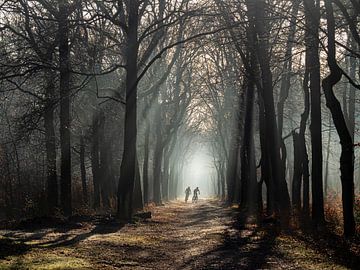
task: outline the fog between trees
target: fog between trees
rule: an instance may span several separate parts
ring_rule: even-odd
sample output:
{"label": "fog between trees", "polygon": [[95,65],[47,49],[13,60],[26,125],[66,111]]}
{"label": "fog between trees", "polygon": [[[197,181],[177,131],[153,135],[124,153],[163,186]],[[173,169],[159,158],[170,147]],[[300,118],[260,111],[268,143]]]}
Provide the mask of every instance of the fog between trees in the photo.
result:
{"label": "fog between trees", "polygon": [[359,215],[359,198],[354,202],[359,190],[360,171],[358,153],[358,105],[360,42],[359,30],[360,4],[354,0],[276,0],[211,1],[177,0],[88,1],[84,0],[0,0],[0,211],[2,219],[7,220],[47,215],[113,212],[121,221],[130,221],[134,212],[153,202],[157,205],[176,199],[183,200],[185,187],[199,187],[204,196],[216,196],[231,205],[236,204],[250,215],[275,216],[285,227],[293,218],[320,228],[327,218],[325,210],[341,197],[345,236],[354,236]]}

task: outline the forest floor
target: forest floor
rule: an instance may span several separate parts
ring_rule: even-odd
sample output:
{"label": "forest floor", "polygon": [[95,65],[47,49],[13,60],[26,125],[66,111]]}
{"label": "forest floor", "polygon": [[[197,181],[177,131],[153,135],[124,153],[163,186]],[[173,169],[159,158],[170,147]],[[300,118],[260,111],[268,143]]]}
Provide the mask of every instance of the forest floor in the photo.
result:
{"label": "forest floor", "polygon": [[318,234],[304,234],[299,231],[279,232],[272,223],[259,227],[255,225],[238,223],[237,210],[225,207],[220,202],[213,200],[200,200],[197,204],[185,203],[177,201],[169,203],[164,206],[151,208],[153,218],[125,225],[121,225],[111,220],[96,221],[92,220],[76,223],[71,226],[62,226],[49,229],[6,230],[0,231],[0,269],[158,269],[291,269],[360,269],[359,243],[345,241],[334,235],[325,237]]}

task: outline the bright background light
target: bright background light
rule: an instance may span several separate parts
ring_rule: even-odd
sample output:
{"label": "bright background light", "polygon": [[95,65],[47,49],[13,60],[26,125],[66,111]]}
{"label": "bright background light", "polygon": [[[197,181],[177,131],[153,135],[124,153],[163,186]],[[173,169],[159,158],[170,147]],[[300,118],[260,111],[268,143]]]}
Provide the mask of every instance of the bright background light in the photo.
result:
{"label": "bright background light", "polygon": [[[200,199],[214,195],[214,187],[213,178],[216,172],[213,165],[212,157],[207,149],[204,145],[199,145],[189,154],[187,158],[187,162],[184,167],[183,176],[184,176],[183,183],[183,194],[186,187],[190,186],[192,192],[198,186],[200,190]],[[182,197],[181,193],[180,200]]]}

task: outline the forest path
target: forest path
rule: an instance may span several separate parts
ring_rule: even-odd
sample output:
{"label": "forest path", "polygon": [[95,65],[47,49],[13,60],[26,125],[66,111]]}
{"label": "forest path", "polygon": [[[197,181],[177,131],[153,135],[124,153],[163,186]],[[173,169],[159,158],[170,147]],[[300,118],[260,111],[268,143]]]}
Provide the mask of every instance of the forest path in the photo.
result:
{"label": "forest path", "polygon": [[224,207],[220,202],[213,200],[202,200],[194,204],[177,201],[169,203],[164,206],[151,208],[153,219],[123,226],[112,222],[98,224],[90,222],[79,224],[78,228],[62,228],[37,230],[28,232],[22,231],[2,231],[0,238],[0,269],[158,269],[264,269],[348,269],[349,262],[338,260],[336,255],[324,250],[317,250],[315,246],[300,237],[277,234],[271,226],[261,229],[253,225],[243,225],[236,222],[234,209]]}

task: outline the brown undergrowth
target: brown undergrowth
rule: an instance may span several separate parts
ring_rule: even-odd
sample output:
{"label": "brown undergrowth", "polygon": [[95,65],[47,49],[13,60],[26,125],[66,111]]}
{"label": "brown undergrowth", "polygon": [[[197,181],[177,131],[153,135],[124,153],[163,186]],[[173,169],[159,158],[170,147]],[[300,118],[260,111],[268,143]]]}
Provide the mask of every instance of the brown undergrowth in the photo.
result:
{"label": "brown undergrowth", "polygon": [[[332,225],[332,229],[339,235],[343,233],[342,226],[343,228],[343,217],[341,194],[333,191],[331,192],[330,192],[325,200],[324,211],[325,209],[325,217],[328,222]],[[354,209],[355,221],[357,225],[356,230],[357,234],[360,234],[360,194],[355,195],[354,204]]]}

